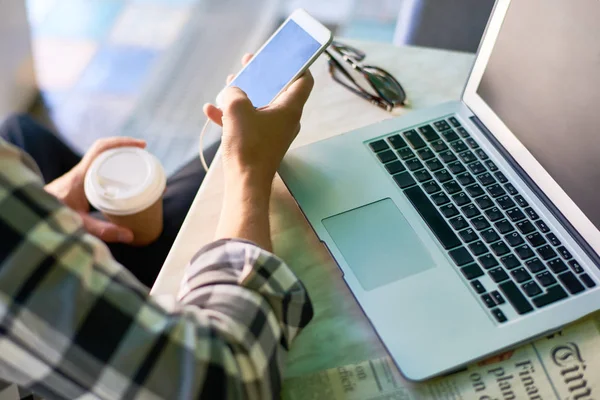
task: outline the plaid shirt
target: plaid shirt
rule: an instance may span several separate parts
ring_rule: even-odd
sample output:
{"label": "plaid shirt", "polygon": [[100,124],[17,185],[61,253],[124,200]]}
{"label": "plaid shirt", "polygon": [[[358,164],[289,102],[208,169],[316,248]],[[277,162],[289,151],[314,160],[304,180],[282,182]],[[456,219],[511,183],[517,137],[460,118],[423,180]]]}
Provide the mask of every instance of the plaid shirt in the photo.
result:
{"label": "plaid shirt", "polygon": [[293,339],[312,317],[312,306],[303,285],[280,259],[250,243],[238,240],[222,240],[208,245],[199,251],[187,266],[177,301],[168,301],[150,297],[147,289],[113,259],[107,247],[99,240],[84,232],[80,217],[44,191],[36,166],[29,157],[0,139],[0,379],[19,384],[49,399],[186,399],[199,398],[222,399],[245,398],[258,399],[279,397],[285,356]]}

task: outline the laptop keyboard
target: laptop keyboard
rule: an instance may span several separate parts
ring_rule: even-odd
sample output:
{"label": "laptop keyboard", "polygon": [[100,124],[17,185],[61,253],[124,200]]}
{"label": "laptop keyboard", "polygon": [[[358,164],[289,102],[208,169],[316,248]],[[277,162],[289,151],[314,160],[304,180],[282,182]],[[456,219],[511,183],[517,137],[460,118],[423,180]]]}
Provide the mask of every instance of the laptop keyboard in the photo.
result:
{"label": "laptop keyboard", "polygon": [[[578,294],[596,286],[596,282],[586,273],[579,263],[540,217],[537,212],[518,191],[454,116],[401,132],[397,132],[368,144],[392,178],[426,222],[482,303],[500,324],[509,320],[502,309],[509,303],[518,314],[522,315]],[[491,279],[485,285],[482,278],[487,274]]]}

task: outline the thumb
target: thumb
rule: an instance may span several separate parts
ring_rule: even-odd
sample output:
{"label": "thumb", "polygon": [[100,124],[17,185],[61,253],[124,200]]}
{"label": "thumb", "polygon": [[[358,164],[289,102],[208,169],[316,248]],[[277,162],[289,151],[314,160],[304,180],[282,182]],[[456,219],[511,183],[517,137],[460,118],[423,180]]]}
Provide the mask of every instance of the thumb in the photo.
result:
{"label": "thumb", "polygon": [[222,109],[224,115],[234,115],[245,112],[254,111],[254,107],[244,91],[237,87],[227,87],[223,92]]}
{"label": "thumb", "polygon": [[114,243],[118,242],[125,243],[129,243],[133,241],[134,237],[133,233],[129,228],[121,227],[113,223],[97,219],[85,213],[80,213],[82,218],[84,227],[87,232],[107,243]]}

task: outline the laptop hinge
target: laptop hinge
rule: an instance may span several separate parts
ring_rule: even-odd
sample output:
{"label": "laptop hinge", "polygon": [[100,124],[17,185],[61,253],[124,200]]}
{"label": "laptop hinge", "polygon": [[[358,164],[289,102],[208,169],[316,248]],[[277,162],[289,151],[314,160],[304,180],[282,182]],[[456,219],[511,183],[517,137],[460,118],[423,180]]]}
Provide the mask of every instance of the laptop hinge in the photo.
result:
{"label": "laptop hinge", "polygon": [[564,228],[573,238],[576,242],[591,259],[595,263],[597,268],[600,269],[600,257],[589,244],[572,225],[568,220],[537,185],[495,137],[486,127],[480,119],[474,116],[468,118],[478,127],[481,132],[495,148],[504,158],[519,176],[544,205],[561,224]]}

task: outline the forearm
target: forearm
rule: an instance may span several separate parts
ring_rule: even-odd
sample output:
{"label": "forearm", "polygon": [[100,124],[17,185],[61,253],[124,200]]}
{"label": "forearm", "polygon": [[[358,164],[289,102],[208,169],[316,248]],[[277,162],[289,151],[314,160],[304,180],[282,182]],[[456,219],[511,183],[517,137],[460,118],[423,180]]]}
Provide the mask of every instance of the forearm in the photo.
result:
{"label": "forearm", "polygon": [[267,251],[272,251],[272,245],[270,235],[269,212],[269,205],[271,190],[271,180],[255,177],[250,174],[232,174],[226,177],[225,183],[224,200],[219,223],[217,228],[216,239],[236,238],[251,241]]}

